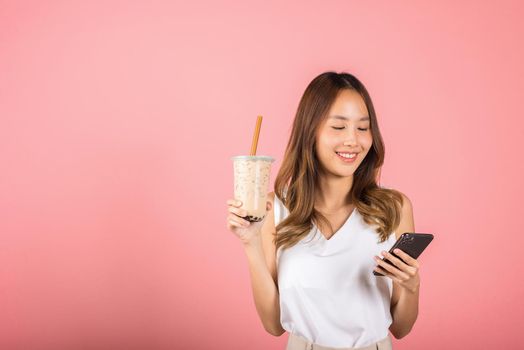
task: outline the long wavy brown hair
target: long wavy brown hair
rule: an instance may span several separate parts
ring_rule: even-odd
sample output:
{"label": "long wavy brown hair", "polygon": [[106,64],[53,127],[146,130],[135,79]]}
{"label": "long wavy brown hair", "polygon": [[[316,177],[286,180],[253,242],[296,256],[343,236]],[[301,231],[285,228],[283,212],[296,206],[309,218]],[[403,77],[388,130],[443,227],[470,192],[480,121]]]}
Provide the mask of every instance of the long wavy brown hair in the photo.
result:
{"label": "long wavy brown hair", "polygon": [[353,75],[346,73],[326,72],[313,79],[306,89],[299,103],[288,144],[286,148],[283,161],[275,180],[274,193],[283,202],[290,214],[276,226],[275,243],[277,249],[291,247],[308,235],[314,224],[318,227],[328,227],[333,231],[332,227],[327,218],[314,208],[315,192],[319,191],[318,180],[320,164],[315,151],[317,130],[326,118],[330,108],[341,90],[352,89],[359,93],[366,105],[370,119],[370,130],[372,134],[372,146],[366,156],[353,175],[353,183],[347,199],[354,205],[366,223],[374,226],[379,238],[379,242],[384,242],[400,223],[401,210],[403,203],[402,194],[398,191],[378,186],[381,167],[384,161],[385,149],[371,98],[365,86]]}

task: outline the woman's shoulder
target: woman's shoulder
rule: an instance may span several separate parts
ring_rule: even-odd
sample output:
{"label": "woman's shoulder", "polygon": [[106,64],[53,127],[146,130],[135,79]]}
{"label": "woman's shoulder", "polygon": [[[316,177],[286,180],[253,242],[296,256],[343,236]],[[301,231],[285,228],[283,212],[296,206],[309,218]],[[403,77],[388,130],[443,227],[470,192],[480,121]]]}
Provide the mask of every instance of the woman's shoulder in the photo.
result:
{"label": "woman's shoulder", "polygon": [[271,202],[271,205],[274,210],[275,203],[275,199],[276,197],[274,192],[269,192],[267,195],[267,200]]}
{"label": "woman's shoulder", "polygon": [[270,231],[274,231],[274,229],[277,223],[278,218],[278,214],[279,208],[275,207],[278,206],[278,198],[275,194],[274,192],[269,192],[267,195],[267,201],[271,203],[271,208],[269,212],[268,211],[268,215],[270,215],[270,220],[271,224],[267,226],[270,226]]}
{"label": "woman's shoulder", "polygon": [[284,203],[284,200],[280,198],[279,197],[275,192],[272,192],[268,193],[268,201],[270,201],[272,205],[273,211],[274,222],[275,226],[279,224],[289,213],[289,212]]}
{"label": "woman's shoulder", "polygon": [[272,215],[273,226],[276,226],[278,222],[279,211],[279,207],[280,203],[279,204],[278,196],[276,196],[274,192],[269,192],[267,196],[267,200],[271,203],[271,207],[272,209],[270,214]]}
{"label": "woman's shoulder", "polygon": [[411,201],[409,197],[405,193],[398,190],[389,188],[389,190],[393,190],[401,197],[402,203],[400,217],[400,222],[398,227],[396,231],[396,238],[398,239],[401,233],[406,232],[414,232],[413,206]]}
{"label": "woman's shoulder", "polygon": [[402,208],[411,208],[412,204],[410,200],[406,194],[399,190],[394,188],[382,185],[380,187],[381,189],[389,191],[396,194],[402,201]]}
{"label": "woman's shoulder", "polygon": [[277,278],[276,255],[276,247],[274,239],[276,232],[276,223],[275,219],[279,218],[275,216],[275,209],[278,213],[278,208],[275,208],[275,204],[274,202],[276,197],[273,191],[267,194],[267,201],[271,203],[271,208],[267,214],[268,216],[266,220],[265,219],[261,229],[262,245],[266,261],[268,267],[272,277],[275,283],[278,283]]}
{"label": "woman's shoulder", "polygon": [[282,206],[283,204],[282,200],[279,197],[275,192],[269,192],[267,196],[268,201],[270,201],[271,202],[273,206]]}
{"label": "woman's shoulder", "polygon": [[404,214],[404,212],[412,210],[412,203],[411,201],[405,193],[395,189],[396,192],[398,192],[402,199],[402,211]]}

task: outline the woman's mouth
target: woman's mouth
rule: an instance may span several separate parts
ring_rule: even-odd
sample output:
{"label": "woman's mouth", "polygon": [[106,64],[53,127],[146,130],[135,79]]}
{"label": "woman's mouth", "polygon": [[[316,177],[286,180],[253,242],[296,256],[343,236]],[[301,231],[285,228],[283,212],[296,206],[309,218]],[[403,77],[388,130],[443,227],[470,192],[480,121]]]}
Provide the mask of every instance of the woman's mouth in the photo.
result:
{"label": "woman's mouth", "polygon": [[358,153],[351,153],[335,152],[340,159],[346,163],[351,163],[355,161],[357,157]]}

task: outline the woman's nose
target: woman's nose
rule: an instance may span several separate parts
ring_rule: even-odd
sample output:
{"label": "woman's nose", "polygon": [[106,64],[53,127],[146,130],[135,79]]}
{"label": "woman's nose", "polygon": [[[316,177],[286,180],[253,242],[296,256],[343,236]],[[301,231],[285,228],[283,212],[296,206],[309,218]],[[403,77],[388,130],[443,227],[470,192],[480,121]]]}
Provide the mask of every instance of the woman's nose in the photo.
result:
{"label": "woman's nose", "polygon": [[354,130],[350,130],[347,135],[346,138],[345,142],[344,140],[344,145],[355,145],[356,143],[356,134]]}

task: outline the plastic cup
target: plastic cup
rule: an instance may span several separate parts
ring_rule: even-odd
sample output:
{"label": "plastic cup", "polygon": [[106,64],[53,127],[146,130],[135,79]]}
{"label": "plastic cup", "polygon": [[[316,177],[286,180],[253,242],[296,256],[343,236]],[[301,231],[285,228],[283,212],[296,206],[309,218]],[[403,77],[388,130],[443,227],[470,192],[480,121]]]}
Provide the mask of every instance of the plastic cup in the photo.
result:
{"label": "plastic cup", "polygon": [[271,165],[275,158],[267,156],[236,156],[231,158],[233,160],[234,174],[234,198],[243,202],[241,208],[247,211],[245,219],[251,222],[257,222],[263,220],[266,214],[266,206],[267,196],[269,188],[269,184]]}

